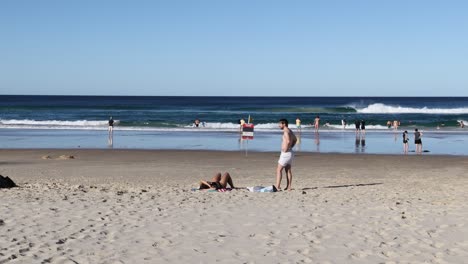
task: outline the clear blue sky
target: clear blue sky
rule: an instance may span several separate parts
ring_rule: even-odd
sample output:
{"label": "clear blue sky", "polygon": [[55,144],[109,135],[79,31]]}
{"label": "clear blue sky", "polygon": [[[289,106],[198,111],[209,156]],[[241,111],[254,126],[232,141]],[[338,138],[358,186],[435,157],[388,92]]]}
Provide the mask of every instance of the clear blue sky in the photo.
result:
{"label": "clear blue sky", "polygon": [[468,1],[422,1],[416,0],[394,1],[253,1],[234,0],[194,1],[122,1],[2,0],[0,4],[0,94],[64,94],[115,95],[164,95],[343,96],[468,96]]}

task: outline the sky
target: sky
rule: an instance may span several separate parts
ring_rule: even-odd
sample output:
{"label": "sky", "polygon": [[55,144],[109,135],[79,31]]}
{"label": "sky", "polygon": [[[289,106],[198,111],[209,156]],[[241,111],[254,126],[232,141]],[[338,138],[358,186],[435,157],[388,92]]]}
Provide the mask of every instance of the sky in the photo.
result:
{"label": "sky", "polygon": [[468,1],[397,0],[389,1],[330,0],[326,1],[246,1],[242,0],[190,1],[122,1],[2,0],[0,4],[0,94],[67,95],[138,95],[233,96],[468,96]]}

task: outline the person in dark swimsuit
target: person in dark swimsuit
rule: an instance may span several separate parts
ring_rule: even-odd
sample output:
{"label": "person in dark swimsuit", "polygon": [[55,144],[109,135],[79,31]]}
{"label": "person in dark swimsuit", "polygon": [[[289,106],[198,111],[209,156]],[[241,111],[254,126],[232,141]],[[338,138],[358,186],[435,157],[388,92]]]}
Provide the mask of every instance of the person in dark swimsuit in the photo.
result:
{"label": "person in dark swimsuit", "polygon": [[360,125],[361,133],[364,134],[365,134],[365,121],[363,120],[361,120]]}
{"label": "person in dark swimsuit", "polygon": [[407,154],[408,152],[408,141],[409,143],[408,133],[409,132],[405,131],[403,133],[403,141],[404,153]]}
{"label": "person in dark swimsuit", "polygon": [[418,131],[418,130],[416,127],[414,135],[415,137],[416,152],[417,154],[421,154],[422,152],[422,143],[421,136],[422,138],[422,133]]}
{"label": "person in dark swimsuit", "polygon": [[205,189],[206,190],[210,190],[208,189],[214,190],[225,189],[229,183],[230,188],[235,189],[232,179],[232,178],[228,172],[225,172],[222,176],[219,172],[215,174],[211,180],[212,181],[207,181],[201,180],[200,183],[199,189],[201,190]]}
{"label": "person in dark swimsuit", "polygon": [[109,146],[113,146],[113,131],[114,121],[112,116],[111,115],[108,121],[108,144]]}
{"label": "person in dark swimsuit", "polygon": [[360,127],[361,125],[359,120],[357,120],[355,122],[356,134],[357,136],[360,132]]}
{"label": "person in dark swimsuit", "polygon": [[113,130],[112,129],[114,125],[114,121],[112,115],[109,119],[108,123],[109,127],[109,130]]}

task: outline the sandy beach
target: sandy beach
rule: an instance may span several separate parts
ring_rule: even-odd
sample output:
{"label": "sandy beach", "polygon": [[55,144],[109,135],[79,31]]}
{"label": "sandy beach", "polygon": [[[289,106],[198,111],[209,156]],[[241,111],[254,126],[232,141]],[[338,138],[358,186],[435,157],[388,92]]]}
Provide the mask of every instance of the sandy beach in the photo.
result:
{"label": "sandy beach", "polygon": [[240,152],[195,151],[42,149],[38,150],[0,150],[0,174],[11,177],[20,187],[0,190],[0,263],[268,263],[465,263],[468,258],[468,176],[468,156],[427,156],[331,154],[298,153],[294,165],[293,192],[252,193],[245,189],[234,190],[228,193],[192,191],[200,179],[210,179],[214,172],[230,172],[237,187],[273,185],[278,153],[249,153],[247,157]]}

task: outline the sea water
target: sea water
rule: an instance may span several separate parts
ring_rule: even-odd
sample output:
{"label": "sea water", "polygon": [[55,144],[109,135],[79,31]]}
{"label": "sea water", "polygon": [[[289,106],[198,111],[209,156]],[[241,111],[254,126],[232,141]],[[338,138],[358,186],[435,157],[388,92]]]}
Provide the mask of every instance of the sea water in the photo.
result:
{"label": "sea water", "polygon": [[[0,148],[105,148],[186,149],[241,151],[278,151],[281,137],[277,124],[280,117],[290,120],[292,130],[298,132],[295,126],[296,117],[302,120],[301,140],[296,148],[300,151],[311,152],[378,153],[401,154],[402,146],[401,131],[408,130],[411,139],[415,127],[423,131],[423,147],[428,153],[468,155],[467,141],[468,128],[463,129],[459,127],[460,120],[468,125],[468,97],[462,97],[250,97],[141,97],[123,96],[113,97],[91,96],[0,96]],[[244,118],[247,122],[249,115],[255,125],[255,135],[253,140],[242,140],[239,134],[239,119]],[[356,120],[366,120],[366,137],[360,135],[356,138],[354,124]],[[112,144],[108,144],[107,121],[111,115],[116,122]],[[316,116],[320,116],[321,126],[318,135],[313,130],[311,124]],[[399,120],[401,126],[397,132],[386,126],[387,121]],[[194,126],[194,119],[198,119],[202,122],[198,128]],[[340,124],[345,119],[349,125],[345,127]],[[410,143],[410,150],[415,146]]]}

